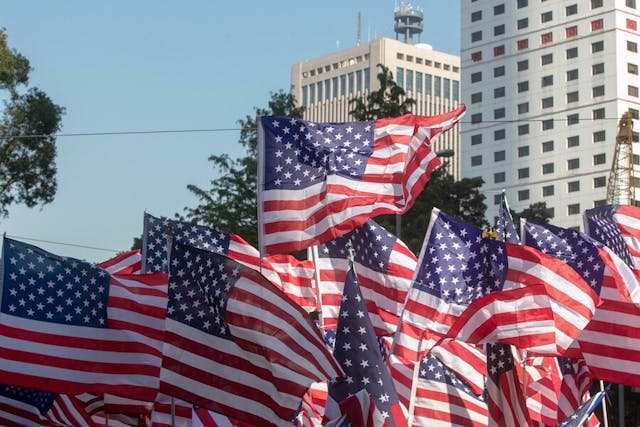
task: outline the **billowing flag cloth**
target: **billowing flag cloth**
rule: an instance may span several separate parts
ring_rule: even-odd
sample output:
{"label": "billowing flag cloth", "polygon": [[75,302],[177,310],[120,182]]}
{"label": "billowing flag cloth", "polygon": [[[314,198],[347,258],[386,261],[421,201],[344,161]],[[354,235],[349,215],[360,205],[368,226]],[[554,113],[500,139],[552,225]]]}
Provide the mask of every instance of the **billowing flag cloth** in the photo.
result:
{"label": "billowing flag cloth", "polygon": [[488,426],[488,410],[484,394],[484,386],[479,390],[471,385],[440,361],[434,354],[430,353],[422,358],[419,364],[415,388],[415,396],[413,400],[413,416],[411,425],[416,426],[453,426],[451,425],[482,427]]}
{"label": "billowing flag cloth", "polygon": [[514,368],[514,359],[512,353],[511,346],[501,343],[487,345],[487,367],[488,371],[487,390],[487,401],[489,413],[489,425],[500,427],[523,426],[531,425],[524,399],[521,384]]}
{"label": "billowing flag cloth", "polygon": [[505,192],[502,191],[496,222],[496,230],[498,233],[498,240],[499,240],[511,243],[519,243],[520,239],[509,208]]}
{"label": "billowing flag cloth", "polygon": [[579,359],[557,358],[561,376],[561,380],[560,389],[557,402],[557,422],[567,419],[576,412],[581,405],[590,399],[590,390],[592,383],[592,378],[584,360]]}
{"label": "billowing flag cloth", "polygon": [[640,325],[640,307],[630,299],[637,293],[638,284],[635,276],[624,262],[608,248],[586,235],[575,230],[566,229],[548,224],[537,224],[526,221],[523,228],[523,242],[555,256],[576,270],[599,293],[601,301],[591,320],[577,338],[576,346],[572,346],[565,356],[584,359],[593,377],[612,382],[634,386],[640,386],[640,351],[637,346],[638,338],[637,329],[629,325]]}
{"label": "billowing flag cloth", "polygon": [[580,406],[570,417],[558,424],[558,427],[582,427],[602,401],[608,391],[608,386],[607,389],[597,392],[587,401]]}
{"label": "billowing flag cloth", "polygon": [[325,329],[335,329],[337,322],[348,267],[347,254],[347,244],[351,244],[356,252],[354,260],[358,283],[377,336],[391,335],[395,332],[417,262],[417,258],[402,241],[372,220],[346,234],[318,247],[318,255],[316,262],[320,278],[319,287],[322,298],[322,307],[323,325]]}
{"label": "billowing flag cloth", "polygon": [[270,266],[279,276],[282,290],[289,298],[308,312],[313,312],[318,311],[318,300],[315,285],[315,264],[310,260],[299,260],[292,256],[288,255],[274,255],[263,259],[266,266]]}
{"label": "billowing flag cloth", "polygon": [[73,395],[81,392],[108,393],[152,401],[157,393],[167,297],[166,275],[139,275],[120,277],[110,276],[105,270],[86,262],[54,255],[34,246],[6,238],[3,247],[4,277],[0,310],[0,377],[5,383]]}
{"label": "billowing flag cloth", "polygon": [[598,297],[572,268],[548,255],[534,249],[483,238],[481,230],[434,209],[425,239],[419,263],[395,339],[392,352],[411,360],[415,360],[442,338],[448,337],[471,343],[501,341],[529,349],[554,354],[567,348],[583,326],[591,319]]}
{"label": "billowing flag cloth", "polygon": [[[173,398],[163,393],[159,393],[153,406],[153,410],[151,417],[152,427],[191,427],[193,405],[179,399]],[[173,415],[173,422],[172,419],[172,413]]]}
{"label": "billowing flag cloth", "polygon": [[169,298],[161,378],[161,392],[241,421],[257,425],[278,425],[292,422],[297,412],[302,397],[312,383],[343,375],[341,369],[326,347],[316,326],[305,312],[258,272],[220,254],[173,242],[169,276]]}
{"label": "billowing flag cloth", "polygon": [[141,249],[127,251],[119,254],[112,258],[97,264],[100,267],[104,269],[111,274],[137,274],[141,273],[142,265],[142,260]]}
{"label": "billowing flag cloth", "polygon": [[406,212],[423,189],[433,170],[441,163],[431,147],[431,141],[454,126],[466,111],[463,103],[458,109],[438,116],[405,115],[400,117],[364,122],[330,123],[315,123],[287,117],[262,117],[258,122],[258,209],[260,252],[264,254],[289,253],[326,242],[350,231],[379,214],[400,214]]}
{"label": "billowing flag cloth", "polygon": [[[373,330],[354,270],[350,268],[347,273],[336,334],[334,356],[340,363],[345,373],[345,377],[331,381],[328,386],[329,397],[340,405],[341,414],[332,414],[328,406],[325,415],[329,420],[334,420],[345,414],[353,425],[362,425],[362,420],[372,419],[374,411],[369,412],[370,406],[362,396],[369,396],[373,404],[380,414],[386,426],[398,426],[407,425],[406,416],[401,409],[392,380],[379,348],[378,340]],[[344,402],[362,391],[357,399]]]}

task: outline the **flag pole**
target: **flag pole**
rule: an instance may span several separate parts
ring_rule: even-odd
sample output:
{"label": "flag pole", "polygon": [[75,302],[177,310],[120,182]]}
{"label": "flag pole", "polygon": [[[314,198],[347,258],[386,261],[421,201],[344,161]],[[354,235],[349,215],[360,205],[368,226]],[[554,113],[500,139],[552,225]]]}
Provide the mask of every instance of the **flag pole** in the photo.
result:
{"label": "flag pole", "polygon": [[[603,399],[602,401],[603,421],[604,427],[608,427],[608,417],[606,405],[606,399]],[[603,380],[600,380],[600,387],[601,391],[604,391],[605,389]]]}
{"label": "flag pole", "polygon": [[316,292],[316,298],[318,310],[318,318],[321,330],[324,334],[324,325],[322,303],[322,296],[320,288],[320,277],[318,265],[318,255],[317,246],[314,245],[308,249],[308,255],[310,252],[314,267],[314,280]]}

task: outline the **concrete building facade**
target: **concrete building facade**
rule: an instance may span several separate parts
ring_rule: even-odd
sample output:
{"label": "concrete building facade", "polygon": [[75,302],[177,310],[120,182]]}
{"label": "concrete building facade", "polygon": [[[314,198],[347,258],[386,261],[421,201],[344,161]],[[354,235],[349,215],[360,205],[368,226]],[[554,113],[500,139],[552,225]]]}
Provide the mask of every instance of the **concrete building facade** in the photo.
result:
{"label": "concrete building facade", "polygon": [[[640,38],[640,13],[635,0],[461,0],[461,94],[468,108],[462,128],[460,159],[462,177],[482,177],[485,183],[483,189],[487,197],[487,220],[494,221],[501,190],[505,190],[511,208],[519,212],[533,203],[544,201],[553,216],[552,223],[564,227],[582,227],[582,211],[606,203],[607,184],[614,154],[618,124],[623,113],[630,111],[636,123],[640,106],[639,52]],[[638,156],[633,154],[633,164],[640,163]],[[638,142],[638,133],[633,131],[633,141]]]}

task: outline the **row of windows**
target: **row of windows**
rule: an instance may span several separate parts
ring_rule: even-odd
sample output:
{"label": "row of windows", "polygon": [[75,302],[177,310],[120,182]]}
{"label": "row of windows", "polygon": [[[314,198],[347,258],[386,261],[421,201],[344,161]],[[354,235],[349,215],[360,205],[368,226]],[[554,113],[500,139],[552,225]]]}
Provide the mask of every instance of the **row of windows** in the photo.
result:
{"label": "row of windows", "polygon": [[[581,215],[581,208],[579,203],[574,203],[566,205],[566,212],[568,216],[577,215]],[[593,203],[593,207],[596,208],[607,204],[606,198],[601,200],[595,200]],[[555,211],[554,207],[547,207],[547,212],[551,218],[555,217]],[[499,194],[494,196],[494,204],[498,206],[501,202],[501,197],[503,197]]]}
{"label": "row of windows", "polygon": [[429,59],[424,59],[420,57],[415,57],[411,55],[406,55],[402,53],[397,53],[396,56],[398,60],[404,60],[421,65],[422,64],[429,67],[433,67],[437,69],[443,69],[446,71],[450,70],[455,73],[459,73],[459,67],[457,66],[444,63],[444,64],[438,61],[433,61]]}
{"label": "row of windows", "polygon": [[356,65],[363,62],[368,61],[369,57],[368,52],[366,54],[352,58],[347,59],[320,67],[306,71],[302,72],[303,78],[311,77],[335,70],[352,66]]}
{"label": "row of windows", "polygon": [[[555,162],[550,162],[542,164],[541,169],[543,175],[551,174],[555,172]],[[596,166],[606,164],[606,153],[599,153],[594,155],[593,156],[593,165]],[[580,158],[573,158],[566,161],[566,166],[567,170],[574,170],[580,168]],[[500,150],[493,153],[493,162],[500,162],[506,159],[506,150]],[[476,155],[471,157],[471,166],[474,167],[482,165],[483,161],[483,155]],[[518,157],[524,157],[529,155],[529,146],[518,147]],[[504,171],[499,173],[494,174],[494,183],[501,183],[505,181]],[[529,168],[521,168],[523,171],[526,169],[526,176],[520,177],[519,178],[529,178]]]}
{"label": "row of windows", "polygon": [[[540,193],[542,197],[550,197],[555,195],[556,189],[556,184],[551,184],[549,185],[545,185],[540,188]],[[593,178],[591,183],[592,189],[605,188],[607,179],[606,176],[599,176]],[[574,181],[570,181],[566,183],[566,193],[570,193],[579,192],[581,187],[581,183],[579,179]],[[523,201],[530,200],[531,194],[530,189],[523,189],[517,191],[517,201]],[[498,203],[494,204],[500,204],[500,195],[497,195]]]}
{"label": "row of windows", "polygon": [[431,95],[438,97],[459,101],[460,97],[460,86],[459,81],[408,69],[398,67],[396,70],[396,84],[401,87],[407,92],[423,93],[426,95]]}
{"label": "row of windows", "polygon": [[[566,16],[577,14],[578,11],[577,4],[574,4],[566,6],[565,11]],[[505,13],[505,4],[500,4],[493,7],[493,16],[501,15]],[[471,12],[471,22],[476,22],[482,19],[482,10],[478,11]],[[603,7],[603,0],[590,0],[591,9],[595,9]],[[551,12],[546,12],[541,15],[541,22],[549,22],[552,18]],[[528,0],[516,0],[516,5],[518,9],[520,9],[528,6]],[[636,0],[625,0],[626,7],[636,9]],[[472,0],[472,2],[476,2],[478,0]]]}
{"label": "row of windows", "polygon": [[359,70],[314,83],[302,86],[302,105],[306,106],[341,96],[353,95],[357,93],[361,93],[370,89],[370,69],[367,68]]}

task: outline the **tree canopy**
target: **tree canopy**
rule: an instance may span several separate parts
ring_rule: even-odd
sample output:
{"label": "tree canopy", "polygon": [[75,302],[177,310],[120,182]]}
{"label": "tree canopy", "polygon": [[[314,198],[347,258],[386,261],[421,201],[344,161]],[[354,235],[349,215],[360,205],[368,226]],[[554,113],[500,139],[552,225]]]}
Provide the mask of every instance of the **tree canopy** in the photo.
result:
{"label": "tree canopy", "polygon": [[5,31],[0,28],[0,91],[7,92],[0,122],[0,217],[9,215],[8,206],[18,203],[31,207],[53,201],[57,188],[55,160],[56,156],[55,133],[59,131],[64,109],[56,104],[42,91],[35,87],[27,88],[31,68],[28,60],[15,50],[9,48]]}

